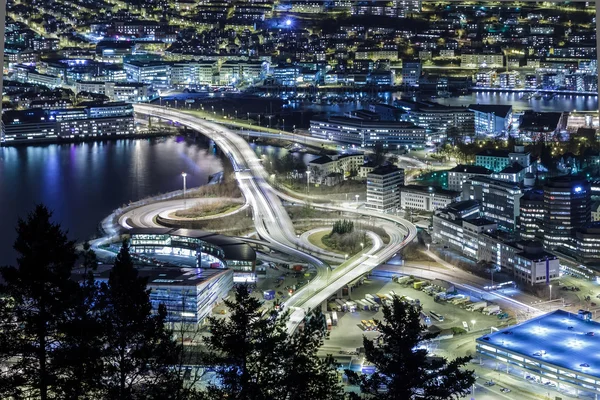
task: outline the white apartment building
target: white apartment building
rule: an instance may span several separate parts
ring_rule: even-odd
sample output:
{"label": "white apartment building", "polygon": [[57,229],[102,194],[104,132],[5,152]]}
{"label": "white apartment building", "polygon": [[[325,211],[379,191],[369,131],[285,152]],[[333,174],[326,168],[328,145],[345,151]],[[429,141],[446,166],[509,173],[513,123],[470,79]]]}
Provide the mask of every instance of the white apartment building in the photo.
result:
{"label": "white apartment building", "polygon": [[504,55],[500,54],[461,54],[461,67],[473,67],[496,68],[502,68],[504,65]]}
{"label": "white apartment building", "polygon": [[399,202],[399,191],[404,183],[404,170],[398,168],[394,166],[383,166],[375,169],[367,175],[367,197],[366,208],[372,210],[387,213],[395,212],[398,208]]}
{"label": "white apartment building", "polygon": [[400,189],[400,207],[403,209],[407,209],[420,210],[430,212],[446,207],[452,203],[460,200],[461,194],[458,192],[437,188],[413,185],[405,186]]}

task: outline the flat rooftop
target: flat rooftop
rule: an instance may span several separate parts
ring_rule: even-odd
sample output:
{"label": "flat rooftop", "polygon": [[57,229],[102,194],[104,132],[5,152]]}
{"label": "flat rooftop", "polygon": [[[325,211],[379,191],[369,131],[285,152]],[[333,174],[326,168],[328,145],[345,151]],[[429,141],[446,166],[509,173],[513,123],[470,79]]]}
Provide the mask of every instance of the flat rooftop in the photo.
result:
{"label": "flat rooftop", "polygon": [[[600,323],[582,320],[578,315],[561,310],[557,310],[514,326],[506,328],[488,335],[478,338],[477,342],[483,345],[487,344],[532,359],[595,377],[600,377],[600,328]],[[593,335],[587,335],[594,331]]]}
{"label": "flat rooftop", "polygon": [[[224,275],[230,271],[226,269],[212,269],[190,268],[162,268],[136,267],[139,277],[144,278],[148,280],[148,286],[195,286],[219,276]],[[108,266],[100,272],[93,274],[97,280],[108,280],[113,266]]]}

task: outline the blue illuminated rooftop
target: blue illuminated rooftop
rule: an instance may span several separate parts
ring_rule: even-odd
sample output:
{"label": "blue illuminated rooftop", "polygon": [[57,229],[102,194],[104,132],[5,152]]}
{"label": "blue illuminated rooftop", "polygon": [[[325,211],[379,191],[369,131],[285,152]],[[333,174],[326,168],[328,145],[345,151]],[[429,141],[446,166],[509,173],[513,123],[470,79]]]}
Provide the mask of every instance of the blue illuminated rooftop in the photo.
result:
{"label": "blue illuminated rooftop", "polygon": [[558,310],[476,339],[480,345],[488,344],[498,348],[549,364],[595,377],[600,377],[600,324],[591,320],[587,321],[574,314],[562,310]]}

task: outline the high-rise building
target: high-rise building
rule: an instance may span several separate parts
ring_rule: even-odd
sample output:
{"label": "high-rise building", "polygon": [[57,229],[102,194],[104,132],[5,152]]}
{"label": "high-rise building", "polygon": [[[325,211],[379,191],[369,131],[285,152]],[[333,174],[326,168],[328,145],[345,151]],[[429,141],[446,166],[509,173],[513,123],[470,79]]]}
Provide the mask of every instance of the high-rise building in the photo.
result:
{"label": "high-rise building", "polygon": [[482,201],[482,216],[498,223],[498,229],[509,232],[514,232],[516,225],[516,219],[519,214],[519,202],[522,195],[522,191],[518,184],[503,181],[484,176],[475,176],[466,181],[463,187],[463,200],[473,199]]}
{"label": "high-rise building", "polygon": [[548,179],[544,186],[544,210],[545,212],[543,221],[544,241],[544,246],[549,249],[555,249],[561,246],[568,245],[572,239],[574,234],[574,229],[581,227],[590,222],[591,218],[591,185],[584,177],[575,175],[567,175]]}
{"label": "high-rise building", "polygon": [[537,236],[541,236],[544,213],[544,194],[543,190],[532,189],[524,193],[524,195],[520,198],[519,215],[517,219],[517,227],[521,239],[533,239]]}
{"label": "high-rise building", "polygon": [[367,197],[366,208],[377,211],[386,213],[395,212],[399,206],[400,196],[400,188],[404,183],[404,170],[391,165],[380,167],[375,169],[367,175]]}

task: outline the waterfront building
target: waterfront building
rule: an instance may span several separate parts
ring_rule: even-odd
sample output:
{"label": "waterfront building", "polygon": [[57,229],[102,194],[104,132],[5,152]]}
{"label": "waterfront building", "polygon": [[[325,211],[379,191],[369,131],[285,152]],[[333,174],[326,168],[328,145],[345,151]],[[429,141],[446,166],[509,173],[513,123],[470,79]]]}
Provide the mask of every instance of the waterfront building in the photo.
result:
{"label": "waterfront building", "polygon": [[420,210],[430,212],[443,208],[454,202],[459,201],[461,196],[460,192],[438,188],[414,185],[410,185],[400,188],[400,208],[405,209]]}
{"label": "waterfront building", "polygon": [[131,102],[144,101],[148,100],[148,91],[149,85],[144,83],[122,82],[83,81],[77,81],[75,91],[76,94],[82,92],[102,94],[107,96],[112,101],[120,101]]}
{"label": "waterfront building", "polygon": [[482,216],[497,223],[499,229],[511,232],[515,232],[516,223],[516,219],[519,214],[520,200],[522,194],[522,190],[518,184],[503,181],[484,176],[475,176],[468,179],[463,186],[463,199],[466,200],[470,199],[482,201]]}
{"label": "waterfront building", "polygon": [[468,107],[474,114],[474,118],[475,136],[497,136],[501,134],[504,134],[509,131],[512,121],[512,106],[508,105],[490,105],[472,104]]}
{"label": "waterfront building", "polygon": [[384,213],[393,213],[398,209],[400,197],[399,192],[404,183],[404,170],[391,165],[375,168],[374,170],[367,174],[367,195],[366,208],[372,210]]}
{"label": "waterfront building", "polygon": [[330,118],[315,118],[310,121],[310,133],[314,137],[345,143],[361,147],[373,147],[378,143],[382,144],[384,148],[396,149],[400,147],[413,148],[420,148],[424,147],[426,139],[426,132],[424,128],[418,127],[410,122],[366,121],[347,117],[332,117]]}
{"label": "waterfront building", "polygon": [[276,84],[283,86],[295,86],[297,85],[301,75],[301,67],[294,65],[282,65],[274,67],[271,71],[273,79]]}
{"label": "waterfront building", "polygon": [[494,172],[482,166],[472,165],[464,165],[460,164],[462,165],[458,165],[447,172],[447,187],[449,190],[462,192],[463,188],[463,184],[470,178],[476,176],[490,176]]}
{"label": "waterfront building", "polygon": [[588,224],[591,220],[591,185],[584,177],[575,175],[568,175],[547,179],[544,185],[544,213],[543,225],[544,243],[545,247],[551,250],[564,246],[568,246],[574,235],[574,230]]}
{"label": "waterfront building", "polygon": [[133,108],[130,104],[120,103],[108,103],[94,106],[49,110],[38,108],[23,110],[14,110],[6,111],[2,117],[2,133],[1,144],[8,145],[48,141],[76,140],[125,135],[131,135],[135,133],[134,125]]}
{"label": "waterfront building", "polygon": [[474,131],[474,113],[464,107],[459,107],[445,106],[438,103],[425,101],[421,102],[417,102],[400,99],[395,101],[395,104],[401,108],[405,113],[401,115],[401,120],[411,122],[418,126],[434,132],[445,132],[448,128],[453,127],[457,128],[462,135],[471,135]]}

